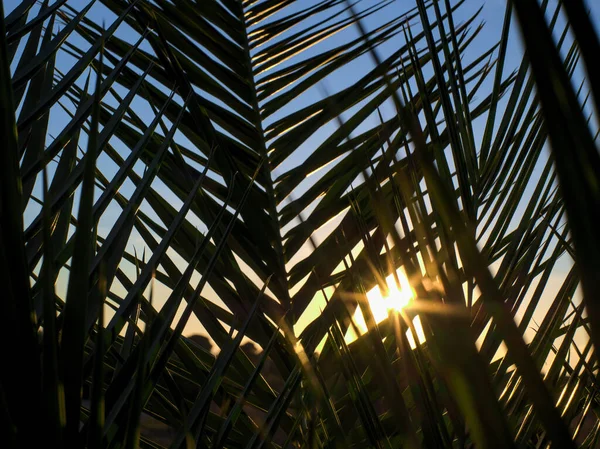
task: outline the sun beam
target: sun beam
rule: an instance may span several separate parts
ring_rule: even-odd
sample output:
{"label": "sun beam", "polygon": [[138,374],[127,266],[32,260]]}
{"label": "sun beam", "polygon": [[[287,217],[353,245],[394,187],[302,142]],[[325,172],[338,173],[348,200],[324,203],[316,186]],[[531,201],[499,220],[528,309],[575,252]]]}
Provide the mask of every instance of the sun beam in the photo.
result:
{"label": "sun beam", "polygon": [[[413,300],[415,296],[403,269],[399,269],[398,274],[400,285],[398,289],[392,275],[387,277],[386,281],[389,291],[384,297],[378,285],[371,290],[366,294],[373,315],[376,322],[379,323],[388,317],[389,310],[400,310],[408,305]],[[360,308],[356,308],[353,318],[361,335],[367,332],[367,326]],[[346,335],[346,341],[349,343],[356,340],[357,336],[352,327],[350,327]]]}

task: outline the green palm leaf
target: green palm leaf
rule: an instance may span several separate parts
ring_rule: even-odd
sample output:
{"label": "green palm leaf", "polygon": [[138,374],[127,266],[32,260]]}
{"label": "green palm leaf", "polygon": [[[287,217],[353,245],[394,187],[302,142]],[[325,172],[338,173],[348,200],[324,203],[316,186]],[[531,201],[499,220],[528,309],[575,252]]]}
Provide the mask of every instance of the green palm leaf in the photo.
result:
{"label": "green palm leaf", "polygon": [[[298,2],[291,0],[100,0],[87,3],[23,1],[2,18],[0,68],[3,137],[0,210],[5,357],[15,369],[2,370],[0,381],[4,446],[19,447],[235,447],[594,447],[598,434],[595,345],[598,341],[597,292],[598,151],[594,134],[598,114],[597,34],[582,1],[559,3],[516,0],[507,3],[497,37],[480,24],[483,12],[471,0],[417,1],[408,5],[383,0]],[[405,272],[416,300],[381,317],[371,297],[378,288],[385,296],[403,281]],[[221,354],[215,356],[186,337],[193,332],[205,332]],[[517,20],[523,32],[524,54],[514,41]],[[243,338],[265,350],[255,358]]]}

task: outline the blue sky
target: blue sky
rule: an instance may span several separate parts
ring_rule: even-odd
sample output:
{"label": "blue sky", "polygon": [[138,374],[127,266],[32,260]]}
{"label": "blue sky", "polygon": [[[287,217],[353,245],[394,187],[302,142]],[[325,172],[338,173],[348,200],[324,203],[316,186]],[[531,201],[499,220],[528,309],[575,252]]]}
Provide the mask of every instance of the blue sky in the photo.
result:
{"label": "blue sky", "polygon": [[[480,54],[494,44],[499,38],[504,16],[506,1],[496,0],[466,0],[465,4],[460,8],[455,17],[457,23],[464,21],[482,6],[482,10],[476,23],[485,22],[485,27],[466,54],[466,59]],[[266,126],[290,112],[313,103],[323,96],[323,86],[331,93],[337,92],[353,83],[365,64],[369,64],[368,55],[356,60],[327,79],[322,87],[311,88],[306,93],[290,103],[283,109],[265,121]],[[275,170],[274,178],[291,167],[301,163],[311,152],[313,148],[325,139],[336,126],[336,123],[329,123],[303,143],[302,147]],[[396,0],[386,8],[365,20],[364,24],[368,29],[377,26],[388,19],[388,15],[396,14],[398,10],[406,10],[408,3]],[[509,56],[506,62],[505,73],[510,73],[521,61],[522,51],[517,31],[511,37]],[[319,49],[337,46],[358,35],[354,28],[350,28],[319,45]],[[89,15],[97,23],[105,22],[108,27],[115,17],[96,1]],[[58,111],[52,116],[49,131],[50,135],[56,135],[64,124],[65,114]],[[101,159],[99,167],[109,176],[117,170],[116,165],[107,159]],[[594,22],[600,25],[600,3],[588,0]],[[102,220],[107,230],[119,211],[115,208],[107,211]],[[58,67],[68,67],[73,61],[71,57],[61,54],[57,62]],[[396,48],[397,42],[393,40],[377,50],[384,55]],[[119,29],[119,36],[130,41],[136,36],[124,26]],[[80,0],[69,0],[68,4],[79,11],[89,2]],[[8,14],[19,2],[15,0],[4,1],[5,14]],[[306,179],[294,194],[299,194],[319,177]],[[303,0],[296,3],[292,8],[303,8],[311,4],[311,0]],[[475,133],[477,137],[483,132],[482,122],[476,122]],[[33,205],[26,218],[35,216],[38,210],[37,206]],[[130,182],[124,186],[122,192],[126,194],[134,188]],[[177,139],[183,143],[190,143],[179,133]],[[372,0],[364,0],[362,5],[371,5],[376,3]],[[73,39],[73,43],[84,45],[82,40]],[[384,114],[392,114],[394,110],[390,107]],[[311,55],[313,50],[307,50],[307,58]],[[138,172],[142,172],[143,166],[139,165]],[[347,118],[350,114],[346,112],[342,117]],[[80,144],[85,148],[85,138]],[[576,82],[581,78],[574,77]]]}

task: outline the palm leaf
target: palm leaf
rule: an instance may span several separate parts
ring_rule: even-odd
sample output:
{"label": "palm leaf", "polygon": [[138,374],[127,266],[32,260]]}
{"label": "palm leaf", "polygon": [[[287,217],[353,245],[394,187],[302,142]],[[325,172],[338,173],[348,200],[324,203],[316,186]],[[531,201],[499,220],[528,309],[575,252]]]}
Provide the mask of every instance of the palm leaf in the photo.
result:
{"label": "palm leaf", "polygon": [[[97,0],[76,8],[74,2],[22,2],[2,19],[0,69],[3,137],[1,206],[4,342],[14,341],[5,358],[24,360],[0,376],[0,400],[9,448],[68,444],[73,447],[281,447],[558,447],[593,447],[598,437],[595,345],[599,326],[594,299],[596,295],[598,153],[593,129],[597,124],[598,78],[593,61],[599,42],[581,0],[563,5],[529,0],[508,2],[499,36],[490,37],[472,0],[416,1],[407,6],[386,1],[172,0]],[[380,320],[370,294],[378,289],[384,294],[400,283],[398,268],[406,273],[417,300]],[[193,330],[205,332],[221,353],[216,357],[184,337]],[[241,345],[244,337],[265,350],[256,360]],[[522,25],[525,55],[514,45],[515,19]],[[145,424],[149,421],[163,427],[163,436]],[[346,339],[349,328],[359,335],[355,342]],[[37,418],[45,423],[43,432],[35,432]],[[91,386],[89,399],[80,392]]]}

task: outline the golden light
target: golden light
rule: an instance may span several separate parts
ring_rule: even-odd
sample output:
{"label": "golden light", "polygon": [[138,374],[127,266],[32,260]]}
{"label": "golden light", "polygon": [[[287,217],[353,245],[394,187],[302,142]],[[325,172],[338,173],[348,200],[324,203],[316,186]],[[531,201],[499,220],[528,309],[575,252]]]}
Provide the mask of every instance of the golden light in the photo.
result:
{"label": "golden light", "polygon": [[[403,269],[399,269],[398,274],[401,288],[397,288],[392,274],[385,279],[389,290],[388,295],[383,296],[380,287],[376,286],[366,294],[373,315],[376,322],[379,323],[388,317],[388,312],[392,310],[400,310],[408,305],[413,300],[415,296]],[[367,332],[367,326],[364,318],[361,309],[357,308],[353,317],[355,323],[361,335]],[[346,341],[349,343],[353,341],[358,337],[351,326],[346,335]]]}

